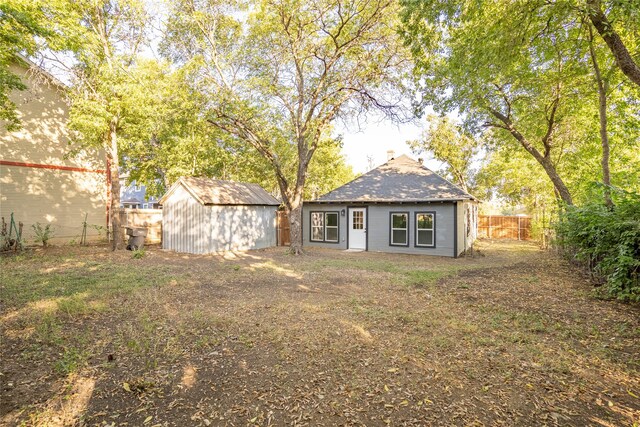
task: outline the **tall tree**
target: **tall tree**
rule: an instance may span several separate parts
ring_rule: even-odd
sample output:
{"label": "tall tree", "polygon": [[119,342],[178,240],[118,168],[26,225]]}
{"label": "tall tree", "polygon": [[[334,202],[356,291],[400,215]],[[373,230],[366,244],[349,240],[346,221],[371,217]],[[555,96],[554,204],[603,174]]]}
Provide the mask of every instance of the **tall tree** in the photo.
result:
{"label": "tall tree", "polygon": [[566,204],[573,204],[571,192],[558,170],[558,165],[569,145],[575,143],[566,131],[571,125],[570,118],[581,108],[571,81],[581,78],[588,73],[581,50],[576,50],[575,40],[580,37],[581,22],[572,4],[528,1],[522,2],[461,0],[449,2],[403,0],[404,37],[411,46],[424,89],[425,101],[434,103],[438,110],[445,112],[456,109],[465,113],[466,125],[474,129],[484,127],[498,129],[512,137],[541,166],[552,183],[559,198]]}
{"label": "tall tree", "polygon": [[415,154],[429,153],[437,160],[445,163],[444,174],[465,190],[469,192],[469,186],[472,179],[472,163],[480,148],[480,142],[474,136],[470,135],[448,117],[441,117],[430,114],[427,118],[427,127],[419,140],[410,141],[409,145]]}
{"label": "tall tree", "polygon": [[602,151],[602,156],[601,163],[603,182],[605,186],[604,194],[606,205],[610,207],[613,205],[610,189],[611,184],[610,169],[610,147],[607,126],[607,99],[609,88],[609,82],[607,78],[603,73],[600,66],[596,51],[592,28],[588,26],[589,40],[589,51],[594,73],[594,79],[597,87],[598,97],[599,126]]}
{"label": "tall tree", "polygon": [[402,82],[409,59],[396,32],[397,3],[393,0],[322,0],[311,2],[300,0],[259,0],[248,10],[238,10],[237,2],[176,0],[172,4],[165,50],[175,59],[199,65],[192,76],[194,85],[209,97],[209,119],[211,124],[249,145],[268,161],[278,184],[280,194],[291,225],[291,251],[301,253],[302,237],[301,227],[303,199],[312,159],[321,146],[331,141],[331,124],[337,119],[347,119],[371,109],[377,109],[388,115],[397,114],[403,91]]}
{"label": "tall tree", "polygon": [[[593,25],[604,40],[608,46],[615,59],[617,65],[620,69],[631,81],[640,87],[640,66],[627,47],[629,44],[637,57],[640,46],[638,43],[640,24],[640,15],[637,10],[640,10],[640,2],[636,0],[618,2],[612,1],[606,3],[605,7],[617,14],[618,27],[620,26],[619,22],[622,21],[625,29],[617,28],[613,21],[609,18],[603,9],[603,5],[601,0],[586,0],[586,4],[587,14]],[[620,30],[627,31],[631,33],[628,41],[625,41],[621,35]]]}
{"label": "tall tree", "polygon": [[123,124],[127,117],[127,105],[123,102],[122,93],[127,85],[137,84],[135,77],[128,74],[127,65],[133,60],[144,39],[146,17],[142,2],[135,0],[83,0],[71,3],[83,29],[83,43],[74,51],[76,63],[72,66],[74,90],[71,98],[70,127],[77,132],[78,139],[84,143],[101,147],[105,150],[108,164],[110,211],[110,224],[112,239],[112,246],[114,250],[121,248],[120,197],[119,171],[120,167],[119,136]]}
{"label": "tall tree", "polygon": [[348,165],[344,157],[341,153],[342,141],[339,137],[328,141],[323,141],[319,146],[309,165],[307,182],[304,195],[305,199],[310,199],[315,198],[328,192],[352,180],[356,177],[351,166]]}
{"label": "tall tree", "polygon": [[72,47],[77,40],[74,36],[76,26],[73,20],[67,3],[59,0],[5,0],[0,3],[0,120],[4,121],[3,125],[8,131],[17,130],[20,126],[20,121],[16,111],[16,107],[9,97],[9,93],[14,90],[22,90],[26,88],[20,77],[11,71],[11,64],[22,63],[21,55],[31,56],[44,49],[60,50]]}
{"label": "tall tree", "polygon": [[[147,184],[147,194],[160,195],[181,176],[204,176],[223,179],[257,183],[273,193],[278,192],[278,185],[269,162],[251,147],[234,137],[209,124],[202,112],[206,110],[206,97],[188,85],[189,67],[175,69],[168,64],[154,60],[139,60],[127,68],[127,73],[135,78],[136,84],[127,84],[120,93],[122,103],[127,106],[127,119],[120,131],[120,147],[123,154],[123,168],[129,172],[130,179]],[[338,139],[321,143],[309,166],[305,198],[313,197],[326,192],[352,179],[354,174],[340,153],[342,142]],[[288,178],[292,179],[291,168],[287,168]]]}
{"label": "tall tree", "polygon": [[181,176],[224,176],[223,165],[227,153],[224,147],[224,134],[211,127],[202,114],[205,107],[205,98],[187,85],[185,69],[174,69],[170,64],[163,61],[139,58],[124,69],[129,78],[119,91],[120,101],[126,108],[127,117],[120,127],[120,147],[122,154],[122,167],[129,172],[130,179],[146,184],[148,195],[160,195]]}

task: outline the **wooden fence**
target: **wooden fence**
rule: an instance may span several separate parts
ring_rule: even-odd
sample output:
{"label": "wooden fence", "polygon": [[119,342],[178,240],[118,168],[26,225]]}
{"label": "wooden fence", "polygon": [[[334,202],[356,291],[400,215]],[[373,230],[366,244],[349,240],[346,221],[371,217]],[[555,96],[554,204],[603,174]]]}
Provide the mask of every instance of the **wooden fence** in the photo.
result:
{"label": "wooden fence", "polygon": [[123,229],[123,233],[125,240],[127,237],[124,233],[124,228],[127,227],[146,228],[148,232],[145,241],[147,243],[160,243],[162,240],[162,209],[134,209],[126,208],[120,210],[120,218]]}
{"label": "wooden fence", "polygon": [[290,246],[290,226],[288,217],[284,211],[277,211],[277,246]]}
{"label": "wooden fence", "polygon": [[506,216],[480,215],[478,219],[478,238],[504,239],[531,240],[531,217],[525,216]]}

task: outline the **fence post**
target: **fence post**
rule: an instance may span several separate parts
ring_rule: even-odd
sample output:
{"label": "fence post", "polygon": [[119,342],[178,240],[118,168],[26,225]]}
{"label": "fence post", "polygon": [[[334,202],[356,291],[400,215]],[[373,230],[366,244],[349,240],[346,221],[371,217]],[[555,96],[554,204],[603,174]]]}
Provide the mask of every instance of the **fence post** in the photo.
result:
{"label": "fence post", "polygon": [[520,216],[516,217],[518,218],[518,239],[520,242],[521,238],[521,218]]}
{"label": "fence post", "polygon": [[488,228],[489,239],[493,238],[492,237],[492,223],[491,219],[492,217],[493,216],[489,215]]}

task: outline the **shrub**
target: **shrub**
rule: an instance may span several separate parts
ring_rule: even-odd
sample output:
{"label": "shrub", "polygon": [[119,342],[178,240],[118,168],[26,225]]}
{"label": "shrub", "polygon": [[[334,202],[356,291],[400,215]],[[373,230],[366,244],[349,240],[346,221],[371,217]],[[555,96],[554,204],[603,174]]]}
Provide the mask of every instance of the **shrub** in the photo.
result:
{"label": "shrub", "polygon": [[565,255],[585,264],[593,274],[604,282],[603,290],[605,295],[627,301],[640,301],[640,196],[619,190],[615,190],[612,195],[615,203],[613,207],[608,207],[602,204],[592,202],[579,207],[569,207],[561,216],[556,228],[559,246]]}
{"label": "shrub", "polygon": [[43,247],[48,247],[48,242],[54,233],[53,229],[51,224],[48,224],[43,227],[41,223],[38,222],[32,226],[36,236],[34,240],[37,243],[42,243]]}
{"label": "shrub", "polygon": [[145,255],[145,250],[143,249],[137,249],[132,251],[132,258],[135,259],[140,259],[144,257]]}

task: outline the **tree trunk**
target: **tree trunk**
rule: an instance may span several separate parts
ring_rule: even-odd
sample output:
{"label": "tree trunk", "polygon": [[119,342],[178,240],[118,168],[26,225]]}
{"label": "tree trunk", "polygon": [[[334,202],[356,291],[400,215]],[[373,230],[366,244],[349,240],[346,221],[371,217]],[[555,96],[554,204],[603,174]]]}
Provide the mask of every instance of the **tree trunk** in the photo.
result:
{"label": "tree trunk", "polygon": [[301,136],[298,142],[298,154],[299,160],[295,188],[292,196],[288,201],[288,215],[290,223],[290,253],[298,255],[303,253],[303,238],[302,223],[303,219],[302,215],[304,186],[306,182],[308,167],[313,151],[308,149],[304,141],[304,136]]}
{"label": "tree trunk", "polygon": [[505,125],[500,127],[510,132],[515,139],[522,145],[524,149],[532,155],[544,169],[549,178],[552,182],[557,195],[566,205],[573,205],[572,197],[567,187],[558,173],[549,156],[551,147],[548,138],[543,140],[548,147],[544,155],[532,145],[530,141],[513,126],[511,119],[495,109],[489,111]]}
{"label": "tree trunk", "polygon": [[603,176],[603,182],[605,186],[604,190],[605,204],[610,207],[614,206],[611,197],[610,161],[610,151],[607,128],[607,108],[606,85],[599,86],[599,103],[600,125],[600,132],[602,148],[602,157],[601,161]]}
{"label": "tree trunk", "polygon": [[120,213],[120,191],[119,168],[119,161],[117,141],[117,119],[113,119],[110,125],[109,142],[107,149],[107,154],[110,167],[111,184],[110,193],[111,191],[110,204],[110,219],[112,238],[112,250],[117,250],[122,249],[123,244],[123,240],[121,228]]}
{"label": "tree trunk", "polygon": [[290,227],[290,252],[295,255],[299,255],[303,253],[302,244],[303,239],[302,224],[302,209],[303,205],[300,201],[295,208],[293,205],[290,209],[286,209],[287,215],[289,219]]}
{"label": "tree trunk", "polygon": [[567,187],[558,173],[555,167],[551,161],[548,157],[538,156],[533,155],[536,159],[543,167],[545,171],[549,178],[552,182],[559,198],[567,205],[573,205],[572,197]]}
{"label": "tree trunk", "polygon": [[616,63],[620,69],[631,81],[640,86],[640,67],[636,64],[621,38],[615,30],[605,14],[602,10],[601,0],[587,0],[588,12],[590,20],[598,32],[607,44],[615,59]]}
{"label": "tree trunk", "polygon": [[464,173],[461,171],[452,168],[452,173],[453,171],[454,176],[458,182],[456,183],[466,192],[468,192],[468,188]]}
{"label": "tree trunk", "polygon": [[607,127],[607,82],[602,77],[593,45],[592,32],[590,27],[589,32],[591,37],[590,44],[590,51],[598,90],[599,100],[600,137],[601,137],[602,154],[601,163],[603,176],[605,204],[609,207],[613,207],[610,188],[611,184],[610,175],[610,150]]}
{"label": "tree trunk", "polygon": [[288,213],[290,224],[290,252],[293,254],[298,255],[303,253],[303,237],[302,224],[303,218],[302,214],[303,204],[303,194],[307,171],[307,162],[302,159],[301,158],[298,169],[298,175],[293,197],[289,201],[288,207],[290,212]]}

